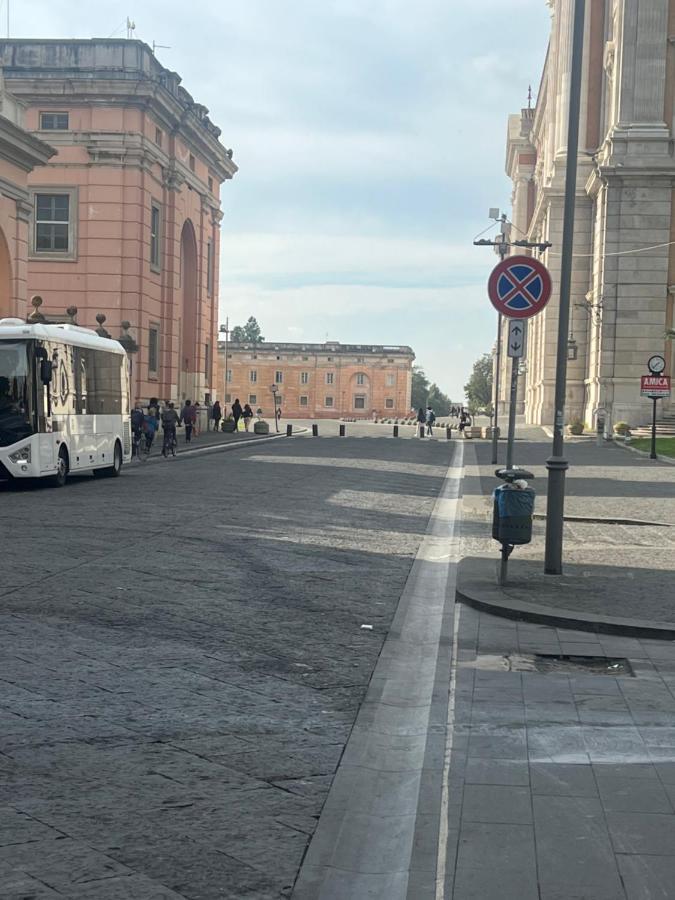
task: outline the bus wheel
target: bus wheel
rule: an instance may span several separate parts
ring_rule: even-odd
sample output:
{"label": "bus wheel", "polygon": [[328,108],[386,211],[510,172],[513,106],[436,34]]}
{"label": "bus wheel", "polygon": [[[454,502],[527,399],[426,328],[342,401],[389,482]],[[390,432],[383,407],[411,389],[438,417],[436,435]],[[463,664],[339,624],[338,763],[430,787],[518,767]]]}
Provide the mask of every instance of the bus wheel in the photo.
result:
{"label": "bus wheel", "polygon": [[113,465],[108,467],[93,470],[93,475],[96,477],[117,477],[120,475],[123,461],[122,448],[119,442],[115,443],[113,458]]}
{"label": "bus wheel", "polygon": [[52,476],[51,481],[52,485],[56,487],[61,487],[65,486],[69,469],[69,464],[67,451],[63,448],[59,452],[57,463],[57,470],[56,474]]}

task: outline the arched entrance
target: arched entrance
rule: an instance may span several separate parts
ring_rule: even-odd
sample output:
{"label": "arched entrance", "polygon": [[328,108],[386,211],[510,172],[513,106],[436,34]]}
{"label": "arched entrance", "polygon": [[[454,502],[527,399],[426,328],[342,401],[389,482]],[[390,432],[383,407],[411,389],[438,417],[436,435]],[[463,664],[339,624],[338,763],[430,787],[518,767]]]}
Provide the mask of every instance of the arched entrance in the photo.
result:
{"label": "arched entrance", "polygon": [[0,318],[7,317],[11,317],[17,315],[12,294],[12,275],[10,255],[4,233],[0,228]]}
{"label": "arched entrance", "polygon": [[183,226],[181,237],[181,350],[179,381],[179,389],[182,399],[195,394],[198,367],[197,344],[197,313],[198,309],[197,248],[195,233],[192,223],[188,218]]}

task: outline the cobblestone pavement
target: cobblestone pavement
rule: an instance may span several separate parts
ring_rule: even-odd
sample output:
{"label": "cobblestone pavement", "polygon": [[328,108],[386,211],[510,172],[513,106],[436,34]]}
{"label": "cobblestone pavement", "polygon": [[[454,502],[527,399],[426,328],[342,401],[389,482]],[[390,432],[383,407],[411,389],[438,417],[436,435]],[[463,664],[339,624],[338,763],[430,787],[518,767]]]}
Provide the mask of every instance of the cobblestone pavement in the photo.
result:
{"label": "cobblestone pavement", "polygon": [[[675,896],[675,654],[672,643],[597,635],[504,620],[460,606],[457,651],[448,822],[445,900],[666,900]],[[517,671],[524,654],[560,654],[628,658],[633,675],[595,674],[557,664],[552,671]]]}
{"label": "cobblestone pavement", "polygon": [[42,486],[1,489],[3,564],[0,621],[0,894],[3,899],[59,897],[111,900],[118,898],[270,898],[288,895],[357,712],[451,455],[447,442],[283,439],[231,452],[216,452],[127,468],[120,479],[75,478],[63,491]]}

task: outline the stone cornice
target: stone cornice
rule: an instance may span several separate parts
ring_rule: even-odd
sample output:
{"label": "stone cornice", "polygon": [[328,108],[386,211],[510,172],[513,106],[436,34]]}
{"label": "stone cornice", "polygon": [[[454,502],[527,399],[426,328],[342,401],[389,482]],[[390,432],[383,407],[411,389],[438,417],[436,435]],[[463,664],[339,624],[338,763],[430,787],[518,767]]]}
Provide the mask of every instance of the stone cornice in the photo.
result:
{"label": "stone cornice", "polygon": [[206,107],[197,103],[181,85],[179,76],[161,66],[148,46],[138,41],[47,41],[0,41],[0,60],[8,87],[22,101],[31,105],[68,108],[73,105],[135,106],[151,112],[169,133],[179,128],[182,137],[203,157],[216,176],[222,181],[232,178],[238,169],[229,152],[219,141],[220,131],[208,118]]}
{"label": "stone cornice", "polygon": [[51,146],[35,137],[31,134],[0,115],[0,156],[25,172],[30,172],[37,166],[45,165],[56,152]]}

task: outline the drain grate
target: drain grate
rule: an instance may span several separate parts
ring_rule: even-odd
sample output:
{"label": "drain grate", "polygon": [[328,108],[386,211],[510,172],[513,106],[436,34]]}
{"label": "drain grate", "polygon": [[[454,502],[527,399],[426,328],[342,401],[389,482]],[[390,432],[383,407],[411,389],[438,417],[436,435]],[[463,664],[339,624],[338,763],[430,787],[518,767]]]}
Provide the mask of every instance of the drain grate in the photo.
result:
{"label": "drain grate", "polygon": [[460,667],[472,668],[491,671],[536,672],[544,674],[562,674],[566,675],[583,674],[635,677],[628,659],[615,657],[554,654],[512,654],[500,655],[486,654],[478,654],[475,660],[459,662]]}

